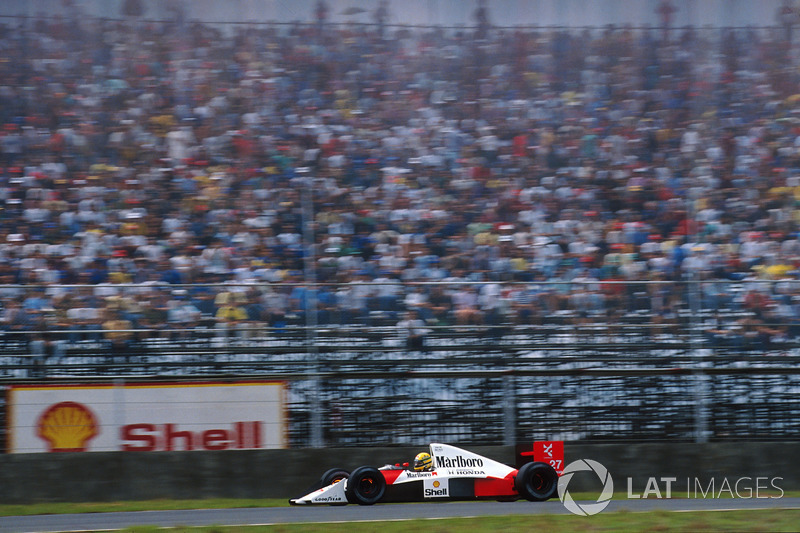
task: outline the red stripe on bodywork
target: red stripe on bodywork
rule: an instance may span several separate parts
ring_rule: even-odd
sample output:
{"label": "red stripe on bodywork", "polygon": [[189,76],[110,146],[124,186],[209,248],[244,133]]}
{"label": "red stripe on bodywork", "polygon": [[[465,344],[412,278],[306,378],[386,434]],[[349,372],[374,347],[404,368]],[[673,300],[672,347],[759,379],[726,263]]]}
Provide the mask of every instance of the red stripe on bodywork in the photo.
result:
{"label": "red stripe on bodywork", "polygon": [[405,470],[381,470],[384,477],[386,479],[387,485],[393,484],[399,476]]}
{"label": "red stripe on bodywork", "polygon": [[474,485],[475,497],[513,496],[518,494],[514,487],[516,471],[503,478],[496,478],[476,479]]}

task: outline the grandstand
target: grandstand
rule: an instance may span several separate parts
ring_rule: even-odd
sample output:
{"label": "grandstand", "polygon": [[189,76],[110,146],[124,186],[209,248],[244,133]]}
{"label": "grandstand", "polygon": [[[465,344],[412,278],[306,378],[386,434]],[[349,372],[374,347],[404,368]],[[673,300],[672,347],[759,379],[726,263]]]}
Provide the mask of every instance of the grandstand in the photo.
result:
{"label": "grandstand", "polygon": [[[405,444],[431,438],[464,443],[507,443],[556,436],[569,440],[787,438],[796,433],[800,249],[797,209],[800,181],[796,44],[786,27],[550,27],[402,26],[313,20],[310,9],[302,22],[233,23],[129,15],[71,18],[18,12],[3,19],[0,101],[0,377],[4,382],[269,376],[290,382],[291,445]],[[444,433],[433,436],[425,429],[435,421]],[[412,329],[423,339],[408,343]]]}

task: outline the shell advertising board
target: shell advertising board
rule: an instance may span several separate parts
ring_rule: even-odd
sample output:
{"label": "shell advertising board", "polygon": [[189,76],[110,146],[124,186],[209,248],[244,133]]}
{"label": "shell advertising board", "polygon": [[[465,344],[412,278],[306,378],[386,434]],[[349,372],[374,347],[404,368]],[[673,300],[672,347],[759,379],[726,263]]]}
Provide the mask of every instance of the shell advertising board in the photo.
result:
{"label": "shell advertising board", "polygon": [[285,386],[283,382],[249,381],[232,383],[142,383],[75,385],[21,385],[10,387],[8,401],[8,453],[27,453],[109,451],[179,451],[212,450],[273,449],[286,447],[287,435],[285,401]]}

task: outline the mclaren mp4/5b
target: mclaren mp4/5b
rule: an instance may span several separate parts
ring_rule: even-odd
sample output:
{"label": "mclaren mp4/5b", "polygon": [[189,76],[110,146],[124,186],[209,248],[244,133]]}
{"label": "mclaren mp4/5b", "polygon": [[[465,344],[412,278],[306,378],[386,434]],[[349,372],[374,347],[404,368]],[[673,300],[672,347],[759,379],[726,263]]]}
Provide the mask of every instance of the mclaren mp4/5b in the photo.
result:
{"label": "mclaren mp4/5b", "polygon": [[557,490],[558,474],[551,465],[541,462],[530,462],[517,469],[491,459],[451,445],[432,443],[429,452],[417,455],[416,468],[412,465],[387,465],[382,467],[362,466],[350,472],[342,469],[332,469],[324,473],[321,479],[302,496],[289,500],[292,505],[322,504],[339,505],[350,503],[365,505],[386,502],[403,502],[490,499],[510,501],[522,498],[532,501],[544,501],[554,496]]}

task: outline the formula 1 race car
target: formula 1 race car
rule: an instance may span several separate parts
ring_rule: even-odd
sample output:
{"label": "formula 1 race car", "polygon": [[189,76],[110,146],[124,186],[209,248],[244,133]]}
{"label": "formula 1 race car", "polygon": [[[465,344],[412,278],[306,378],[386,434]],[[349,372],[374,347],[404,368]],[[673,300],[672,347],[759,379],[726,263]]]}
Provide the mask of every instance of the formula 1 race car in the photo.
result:
{"label": "formula 1 race car", "polygon": [[544,501],[554,496],[557,490],[558,474],[551,465],[540,462],[530,462],[523,465],[519,470],[496,461],[450,445],[435,443],[430,445],[431,470],[417,471],[407,465],[387,465],[380,468],[362,466],[350,472],[340,469],[333,469],[325,472],[319,482],[309,489],[307,494],[289,501],[291,505],[324,504],[341,505],[349,503],[370,505],[381,502],[401,502],[488,499],[511,501],[522,498],[532,501]]}

